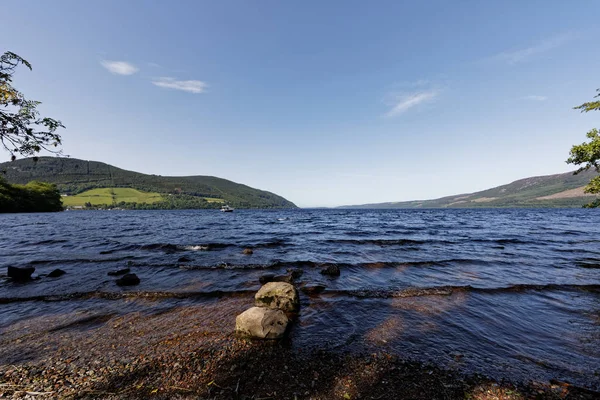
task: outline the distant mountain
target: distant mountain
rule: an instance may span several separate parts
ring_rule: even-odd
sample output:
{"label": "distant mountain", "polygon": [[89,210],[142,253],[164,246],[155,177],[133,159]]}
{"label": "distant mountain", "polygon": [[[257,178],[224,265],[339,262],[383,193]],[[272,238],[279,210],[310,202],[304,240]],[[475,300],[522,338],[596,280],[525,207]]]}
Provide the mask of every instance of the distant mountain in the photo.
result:
{"label": "distant mountain", "polygon": [[169,177],[157,175],[149,175],[121,169],[101,162],[57,157],[40,157],[36,163],[30,158],[0,164],[0,171],[5,171],[4,178],[11,183],[25,184],[34,180],[55,183],[62,193],[73,195],[92,189],[101,188],[131,188],[146,192],[155,192],[165,195],[165,200],[171,200],[176,197],[180,199],[172,208],[185,208],[184,203],[193,203],[195,208],[203,208],[204,202],[207,208],[219,207],[219,203],[206,201],[202,199],[221,199],[234,208],[296,208],[293,203],[273,193],[252,188],[248,186],[212,176],[197,176]]}
{"label": "distant mountain", "polygon": [[369,204],[340,207],[343,208],[472,208],[541,207],[579,207],[592,201],[597,196],[584,193],[584,188],[593,176],[598,174],[590,170],[576,175],[569,173],[534,177],[518,180],[509,184],[474,193],[449,196],[432,200],[425,200]]}

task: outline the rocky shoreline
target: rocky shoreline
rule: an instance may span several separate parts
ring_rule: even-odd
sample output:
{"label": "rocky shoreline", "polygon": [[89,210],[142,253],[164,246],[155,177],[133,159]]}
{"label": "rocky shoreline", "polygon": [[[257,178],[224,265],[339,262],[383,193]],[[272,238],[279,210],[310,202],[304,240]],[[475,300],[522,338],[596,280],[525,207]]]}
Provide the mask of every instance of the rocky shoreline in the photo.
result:
{"label": "rocky shoreline", "polygon": [[402,399],[520,399],[525,398],[560,399],[598,399],[598,393],[560,383],[530,383],[518,386],[505,382],[498,382],[479,376],[467,376],[457,372],[407,360],[384,351],[368,354],[347,353],[322,349],[294,349],[286,340],[262,341],[243,339],[232,333],[235,319],[253,300],[248,296],[237,298],[223,299],[197,304],[184,304],[165,310],[154,309],[155,300],[116,300],[146,302],[148,312],[133,312],[121,315],[81,312],[45,316],[21,321],[3,329],[0,339],[0,398],[52,398],[87,399],[105,398],[208,399]]}

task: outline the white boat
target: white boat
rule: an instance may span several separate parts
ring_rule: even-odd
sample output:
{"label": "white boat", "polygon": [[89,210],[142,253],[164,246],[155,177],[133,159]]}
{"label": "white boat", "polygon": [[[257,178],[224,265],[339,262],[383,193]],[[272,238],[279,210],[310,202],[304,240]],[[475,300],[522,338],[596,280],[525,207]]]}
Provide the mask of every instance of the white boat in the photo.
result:
{"label": "white boat", "polygon": [[227,205],[223,205],[220,210],[222,212],[233,212],[234,210],[233,208]]}

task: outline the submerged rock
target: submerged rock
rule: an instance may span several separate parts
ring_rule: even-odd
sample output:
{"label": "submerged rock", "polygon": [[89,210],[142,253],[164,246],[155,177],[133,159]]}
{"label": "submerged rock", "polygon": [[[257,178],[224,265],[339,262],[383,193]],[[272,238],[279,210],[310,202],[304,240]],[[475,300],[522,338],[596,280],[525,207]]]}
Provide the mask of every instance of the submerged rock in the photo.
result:
{"label": "submerged rock", "polygon": [[320,271],[321,274],[334,277],[340,276],[340,270],[339,266],[338,266],[334,264],[327,266],[326,268]]}
{"label": "submerged rock", "polygon": [[115,270],[108,272],[107,276],[108,275],[111,276],[115,276],[127,274],[130,272],[130,268],[125,268],[123,269]]}
{"label": "submerged rock", "polygon": [[236,324],[235,331],[239,334],[253,338],[262,339],[278,339],[284,336],[289,322],[289,320],[286,315],[282,310],[259,307],[253,307],[236,316]]}
{"label": "submerged rock", "polygon": [[289,268],[287,271],[294,280],[298,279],[302,276],[304,272],[302,269],[296,268]]}
{"label": "submerged rock", "polygon": [[35,267],[16,267],[8,266],[7,271],[7,276],[11,278],[16,281],[26,281],[31,280],[31,276],[35,270]]}
{"label": "submerged rock", "polygon": [[253,254],[253,250],[250,248],[246,248],[241,252],[246,255],[251,255]]}
{"label": "submerged rock", "polygon": [[59,269],[56,269],[54,270],[48,274],[48,277],[53,277],[51,278],[59,277],[67,273],[63,270]]}
{"label": "submerged rock", "polygon": [[314,295],[322,293],[326,288],[326,286],[324,285],[320,285],[316,284],[318,285],[311,285],[305,286],[301,288],[302,292],[310,296],[310,295]]}
{"label": "submerged rock", "polygon": [[186,256],[183,256],[178,259],[178,262],[182,263],[185,262],[190,262],[191,260],[190,258]]}
{"label": "submerged rock", "polygon": [[269,282],[262,287],[255,295],[255,305],[258,307],[264,307],[272,309],[279,309],[288,312],[296,312],[299,308],[299,299],[298,292],[294,286],[288,283],[282,282]]}
{"label": "submerged rock", "polygon": [[267,274],[260,277],[259,278],[259,282],[264,285],[265,284],[271,282],[283,282],[291,284],[295,281],[291,275],[281,275]]}
{"label": "submerged rock", "polygon": [[119,286],[129,286],[136,285],[140,283],[140,279],[137,275],[132,273],[128,273],[122,277],[117,280],[116,283]]}

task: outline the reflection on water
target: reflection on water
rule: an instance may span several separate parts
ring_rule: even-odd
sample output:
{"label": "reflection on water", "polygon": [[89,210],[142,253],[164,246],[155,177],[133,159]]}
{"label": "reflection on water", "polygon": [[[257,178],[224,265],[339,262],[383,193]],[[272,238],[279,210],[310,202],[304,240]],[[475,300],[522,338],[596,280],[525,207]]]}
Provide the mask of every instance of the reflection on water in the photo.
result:
{"label": "reflection on water", "polygon": [[[232,329],[235,312],[252,302],[252,293],[260,287],[259,279],[265,274],[284,275],[295,267],[305,271],[296,284],[327,287],[322,293],[301,294],[302,312],[291,334],[291,344],[299,349],[325,347],[343,350],[368,351],[383,347],[404,357],[436,362],[443,366],[516,379],[559,379],[598,389],[600,358],[600,215],[591,210],[335,210],[239,211],[229,214],[206,210],[196,211],[75,212],[54,214],[0,215],[0,274],[7,265],[36,267],[35,280],[20,284],[0,276],[0,332],[4,341],[24,332],[40,336],[102,329],[137,315],[164,319],[166,324],[174,307],[205,307],[234,300],[235,309],[221,310],[215,307],[215,323]],[[120,288],[107,272],[126,267],[141,278],[140,286]],[[340,266],[341,276],[333,279],[319,272],[331,263]],[[46,275],[57,267],[68,273],[57,279]],[[243,248],[253,248],[253,255],[242,254]],[[180,312],[193,319],[194,313]]]}

